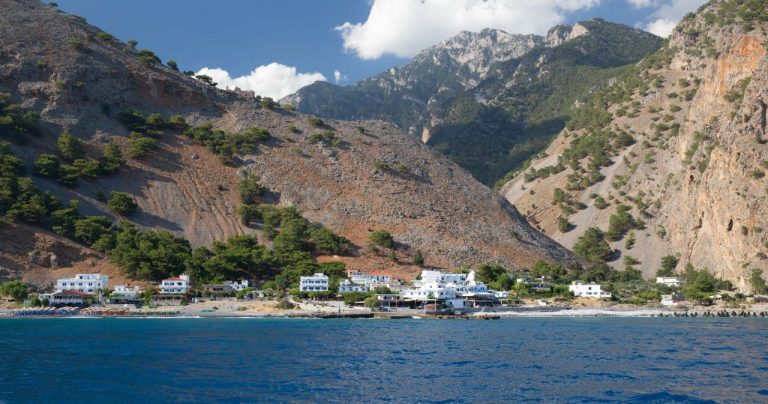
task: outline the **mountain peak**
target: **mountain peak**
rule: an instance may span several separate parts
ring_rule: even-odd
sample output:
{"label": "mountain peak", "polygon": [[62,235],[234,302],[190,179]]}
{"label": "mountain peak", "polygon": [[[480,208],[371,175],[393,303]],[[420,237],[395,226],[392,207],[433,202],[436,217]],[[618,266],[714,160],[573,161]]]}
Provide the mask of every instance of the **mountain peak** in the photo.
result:
{"label": "mountain peak", "polygon": [[500,29],[486,28],[478,32],[462,31],[456,35],[421,52],[415,57],[412,63],[421,63],[431,61],[437,65],[444,61],[450,61],[462,70],[461,84],[468,87],[474,86],[485,77],[491,65],[495,63],[504,61],[519,57],[523,55],[542,44],[543,38],[536,35],[530,35],[510,34]]}
{"label": "mountain peak", "polygon": [[589,33],[589,29],[581,23],[577,23],[572,26],[565,24],[557,25],[549,30],[544,40],[545,45],[549,47],[555,47],[574,39]]}

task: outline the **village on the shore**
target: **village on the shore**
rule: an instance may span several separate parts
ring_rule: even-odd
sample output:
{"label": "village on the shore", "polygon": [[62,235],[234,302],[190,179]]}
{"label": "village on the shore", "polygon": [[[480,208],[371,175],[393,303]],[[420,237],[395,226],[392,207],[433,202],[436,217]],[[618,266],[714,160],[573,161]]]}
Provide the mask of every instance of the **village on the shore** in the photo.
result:
{"label": "village on the shore", "polygon": [[[258,303],[262,313],[290,313],[300,317],[317,315],[342,317],[367,316],[376,313],[391,317],[402,313],[446,316],[476,313],[500,313],[523,310],[546,311],[579,308],[603,308],[615,306],[615,296],[598,283],[574,280],[569,285],[555,285],[548,278],[510,277],[511,289],[506,291],[494,290],[480,280],[474,270],[452,273],[426,269],[410,284],[383,273],[367,273],[348,271],[343,279],[333,279],[323,272],[301,277],[297,288],[283,290],[273,282],[256,283],[251,280],[230,280],[217,283],[196,285],[187,273],[163,280],[156,284],[133,285],[123,284],[111,285],[107,275],[97,273],[81,274],[56,280],[50,292],[31,295],[11,309],[0,311],[0,315],[20,317],[37,316],[126,316],[221,315],[248,316],[253,311],[254,303]],[[678,277],[656,277],[655,285],[665,292],[657,302],[638,306],[674,310],[686,310],[690,307],[700,306],[700,302],[687,301],[682,292],[684,280]],[[768,303],[768,297],[725,293],[712,295],[707,305],[726,310],[753,304]],[[523,290],[529,299],[520,299]]]}

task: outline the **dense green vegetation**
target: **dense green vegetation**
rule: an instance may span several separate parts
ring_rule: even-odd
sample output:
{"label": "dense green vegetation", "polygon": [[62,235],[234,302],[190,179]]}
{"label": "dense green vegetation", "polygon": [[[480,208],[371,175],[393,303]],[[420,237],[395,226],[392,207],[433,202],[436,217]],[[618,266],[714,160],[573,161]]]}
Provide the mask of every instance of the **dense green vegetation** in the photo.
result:
{"label": "dense green vegetation", "polygon": [[734,288],[730,282],[715,278],[715,276],[706,270],[695,270],[693,266],[689,264],[687,267],[683,277],[685,282],[683,289],[683,293],[688,300],[696,301],[700,302],[710,300],[710,296],[715,292],[722,290],[730,290]]}
{"label": "dense green vegetation", "polygon": [[507,269],[500,265],[485,263],[478,265],[476,272],[477,280],[484,282],[490,288],[496,290],[508,290],[513,286],[513,281]]}
{"label": "dense green vegetation", "polygon": [[754,293],[763,294],[768,292],[768,285],[766,285],[766,282],[763,277],[763,270],[756,268],[750,270],[749,278],[751,286]]}
{"label": "dense green vegetation", "polygon": [[0,92],[0,136],[8,140],[19,141],[23,140],[29,135],[37,134],[40,117],[39,113],[32,111],[24,110],[20,105],[11,102],[11,94]]}
{"label": "dense green vegetation", "polygon": [[0,295],[8,297],[15,301],[20,302],[24,300],[28,297],[28,286],[20,280],[13,280],[3,283],[0,287]]}
{"label": "dense green vegetation", "polygon": [[675,275],[675,270],[680,260],[677,257],[670,255],[661,258],[661,267],[657,271],[656,275],[660,277],[669,277]]}

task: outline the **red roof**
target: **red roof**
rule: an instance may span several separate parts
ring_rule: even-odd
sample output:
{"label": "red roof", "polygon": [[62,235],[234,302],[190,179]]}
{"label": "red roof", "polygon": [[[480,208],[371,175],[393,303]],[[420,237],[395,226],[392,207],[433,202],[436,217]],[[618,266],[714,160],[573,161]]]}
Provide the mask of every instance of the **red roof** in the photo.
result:
{"label": "red roof", "polygon": [[179,277],[176,277],[172,278],[164,279],[164,281],[186,281],[186,279],[178,278]]}

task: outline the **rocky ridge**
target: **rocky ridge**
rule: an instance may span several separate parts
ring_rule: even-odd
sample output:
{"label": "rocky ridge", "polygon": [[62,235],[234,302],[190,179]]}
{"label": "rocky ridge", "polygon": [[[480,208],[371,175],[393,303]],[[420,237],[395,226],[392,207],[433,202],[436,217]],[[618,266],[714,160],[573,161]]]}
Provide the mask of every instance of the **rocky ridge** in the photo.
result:
{"label": "rocky ridge", "polygon": [[[666,47],[634,73],[645,82],[639,88],[628,85],[626,80],[615,83],[614,94],[627,93],[620,101],[607,101],[609,118],[604,128],[565,130],[543,154],[532,162],[531,169],[521,173],[502,188],[501,193],[541,229],[570,248],[588,227],[609,230],[618,205],[629,206],[638,226],[610,245],[619,252],[613,266],[621,269],[628,265],[624,257],[629,256],[639,261],[628,266],[640,268],[647,278],[654,275],[663,256],[673,255],[679,258],[678,272],[688,264],[700,269],[705,268],[745,290],[750,288],[749,276],[753,268],[766,270],[767,236],[765,171],[768,167],[768,150],[765,145],[768,77],[767,38],[768,26],[764,20],[754,19],[738,2],[713,1],[685,19],[675,30]],[[614,149],[609,165],[600,169],[597,181],[583,181],[589,160],[582,160],[582,167],[574,170],[563,157],[570,155],[579,141],[600,132],[625,133],[635,138],[632,144]],[[557,218],[566,218],[574,228],[562,228]],[[544,173],[564,162],[560,172]],[[762,10],[765,15],[765,2],[758,2]],[[634,242],[626,242],[631,233]]]}
{"label": "rocky ridge", "polygon": [[635,62],[660,46],[661,39],[642,31],[597,19],[554,27],[545,38],[537,35],[511,35],[499,30],[487,29],[477,33],[463,32],[422,52],[402,68],[394,68],[350,86],[341,87],[325,82],[315,83],[282,100],[297,105],[299,111],[337,119],[379,119],[395,123],[413,136],[432,146],[469,171],[483,183],[492,184],[543,148],[560,129],[574,102],[616,73],[613,68]]}

